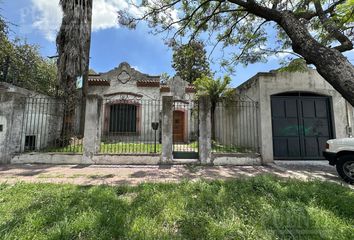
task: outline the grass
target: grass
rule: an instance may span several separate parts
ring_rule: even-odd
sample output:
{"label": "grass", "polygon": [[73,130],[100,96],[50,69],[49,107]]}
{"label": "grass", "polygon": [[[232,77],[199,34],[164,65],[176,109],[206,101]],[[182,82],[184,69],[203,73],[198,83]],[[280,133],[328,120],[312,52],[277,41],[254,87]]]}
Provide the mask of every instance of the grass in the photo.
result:
{"label": "grass", "polygon": [[[154,143],[146,144],[148,143],[126,143],[120,142],[122,143],[101,143],[100,149],[100,153],[154,153],[155,151],[155,147]],[[77,144],[79,145],[71,145],[63,147],[53,147],[45,149],[44,152],[52,152],[73,153],[81,153],[83,152],[83,148],[82,144]],[[156,153],[161,153],[161,144],[157,144],[156,147]]]}
{"label": "grass", "polygon": [[354,191],[336,184],[316,181],[307,182],[279,179],[272,176],[257,176],[259,177],[227,181],[187,181],[176,184],[161,184],[146,183],[136,187],[122,186],[86,186],[19,183],[15,185],[0,185],[0,239],[147,239],[354,239]]}
{"label": "grass", "polygon": [[[113,144],[107,143],[101,143],[100,152],[103,153],[154,153],[155,151],[155,144],[153,143],[148,143],[150,144],[144,143],[126,143],[122,142],[120,143],[111,143]],[[162,149],[161,144],[157,143],[156,146],[156,153],[161,153]]]}
{"label": "grass", "polygon": [[[138,153],[143,153],[147,154],[155,152],[155,147],[154,143],[127,143],[121,142],[119,143],[101,143],[100,149],[100,153],[133,153],[131,154]],[[212,152],[219,153],[249,153],[253,151],[248,148],[231,145],[223,145],[219,143],[213,142],[212,145]],[[63,147],[53,147],[45,149],[44,152],[51,152],[74,153],[83,153],[83,147],[81,143],[77,145],[71,145]],[[183,144],[183,143],[175,145],[176,151],[183,151],[198,150],[198,142],[195,141],[188,144]],[[156,146],[156,153],[161,153],[162,149],[162,145],[158,143]]]}

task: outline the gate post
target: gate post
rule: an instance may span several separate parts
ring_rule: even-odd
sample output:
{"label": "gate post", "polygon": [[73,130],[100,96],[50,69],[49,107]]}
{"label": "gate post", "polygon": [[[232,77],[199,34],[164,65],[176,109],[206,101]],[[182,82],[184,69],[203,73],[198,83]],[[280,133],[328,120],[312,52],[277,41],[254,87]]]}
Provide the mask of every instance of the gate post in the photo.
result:
{"label": "gate post", "polygon": [[22,129],[24,124],[23,119],[25,115],[26,107],[26,99],[24,95],[17,93],[4,92],[0,94],[0,110],[1,114],[0,119],[0,164],[6,164],[11,163],[12,158],[16,152],[17,153],[21,151],[22,143],[22,136],[26,136]]}
{"label": "gate post", "polygon": [[205,96],[201,96],[199,100],[199,159],[202,165],[203,164],[211,164],[211,105],[209,97]]}
{"label": "gate post", "polygon": [[173,121],[173,97],[171,96],[163,96],[162,99],[162,151],[162,155],[161,159],[162,163],[165,163],[172,162],[173,158],[173,129],[172,125]]}
{"label": "gate post", "polygon": [[93,163],[93,156],[99,152],[100,145],[101,139],[101,118],[102,98],[97,95],[89,95],[86,100],[85,123],[84,131],[83,150],[83,157],[82,162],[85,164],[89,164]]}

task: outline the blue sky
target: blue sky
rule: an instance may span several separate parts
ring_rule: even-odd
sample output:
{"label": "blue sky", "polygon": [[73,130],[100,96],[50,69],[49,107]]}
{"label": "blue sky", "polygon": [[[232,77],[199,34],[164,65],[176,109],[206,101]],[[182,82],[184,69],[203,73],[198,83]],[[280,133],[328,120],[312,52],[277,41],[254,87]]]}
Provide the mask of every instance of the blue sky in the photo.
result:
{"label": "blue sky", "polygon": [[[172,51],[163,43],[163,35],[156,36],[148,33],[148,29],[143,25],[139,25],[137,29],[131,30],[124,28],[118,26],[116,19],[116,10],[125,8],[127,5],[125,0],[94,0],[93,32],[92,36],[91,57],[90,67],[98,72],[105,72],[119,65],[120,62],[126,61],[132,66],[145,73],[156,75],[166,72],[170,75],[174,75],[174,71],[171,66],[172,56]],[[60,9],[58,5],[59,0],[0,0],[1,13],[7,20],[15,25],[11,27],[13,32],[12,37],[16,36],[25,39],[30,43],[39,45],[42,56],[51,56],[56,55],[55,36],[61,20]],[[258,72],[279,68],[279,61],[276,57],[272,57],[265,63],[259,63],[250,65],[246,67],[241,66],[237,66],[235,75],[231,77],[233,80],[232,85],[236,86],[247,80]],[[216,60],[211,66],[213,71],[216,71],[218,77],[226,73],[222,72]],[[220,57],[220,52],[215,51],[212,56],[215,60]],[[350,60],[354,60],[353,50],[349,55]]]}

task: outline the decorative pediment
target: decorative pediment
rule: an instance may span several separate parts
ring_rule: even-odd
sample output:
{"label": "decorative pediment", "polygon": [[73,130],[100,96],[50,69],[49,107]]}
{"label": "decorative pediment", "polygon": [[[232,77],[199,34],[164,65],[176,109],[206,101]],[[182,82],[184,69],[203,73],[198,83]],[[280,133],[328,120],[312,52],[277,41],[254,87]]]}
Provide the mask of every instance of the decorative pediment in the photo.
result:
{"label": "decorative pediment", "polygon": [[120,83],[125,84],[131,80],[131,76],[130,75],[127,71],[123,70],[118,76],[117,78],[119,82],[122,82]]}

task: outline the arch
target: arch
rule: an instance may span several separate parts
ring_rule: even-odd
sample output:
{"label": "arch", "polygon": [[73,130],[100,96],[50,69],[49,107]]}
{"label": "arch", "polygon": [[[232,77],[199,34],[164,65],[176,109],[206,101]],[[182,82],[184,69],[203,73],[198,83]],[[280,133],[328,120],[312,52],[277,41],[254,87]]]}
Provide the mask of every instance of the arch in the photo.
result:
{"label": "arch", "polygon": [[276,94],[270,95],[273,96],[296,96],[300,97],[304,96],[311,97],[328,97],[329,95],[324,94],[315,92],[307,91],[288,91],[284,92],[281,92]]}

